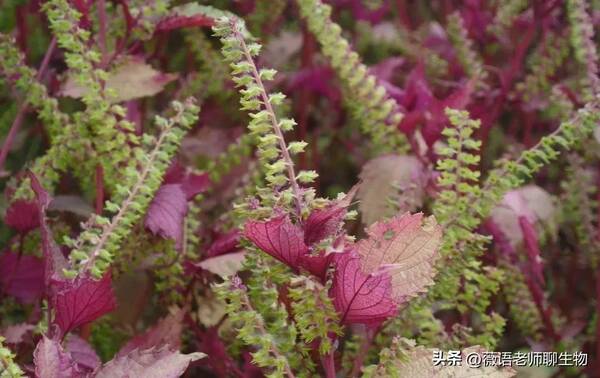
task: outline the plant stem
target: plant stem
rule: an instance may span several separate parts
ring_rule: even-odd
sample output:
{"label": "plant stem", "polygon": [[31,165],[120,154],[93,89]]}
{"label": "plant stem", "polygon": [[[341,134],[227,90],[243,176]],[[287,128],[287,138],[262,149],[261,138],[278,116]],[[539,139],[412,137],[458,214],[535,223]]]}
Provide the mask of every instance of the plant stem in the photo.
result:
{"label": "plant stem", "polygon": [[355,358],[351,372],[349,376],[353,378],[358,377],[360,373],[363,366],[364,360],[371,346],[373,340],[377,332],[376,330],[371,330],[367,329],[365,336],[362,341],[359,349],[357,357]]}
{"label": "plant stem", "polygon": [[103,167],[99,163],[96,167],[96,189],[95,208],[95,212],[101,215],[104,204],[104,178]]}
{"label": "plant stem", "polygon": [[334,378],[336,377],[335,364],[334,357],[334,353],[332,350],[331,352],[322,357],[322,362],[324,370],[325,370],[326,378]]}
{"label": "plant stem", "polygon": [[294,194],[294,199],[298,214],[301,214],[302,206],[302,202],[300,188],[296,178],[293,161],[290,155],[281,129],[268,95],[266,91],[257,68],[245,42],[245,40],[237,28],[237,22],[233,19],[232,22],[231,28],[242,49],[247,62],[251,65],[253,77],[260,90],[260,95],[266,110],[269,114],[273,130],[278,137],[279,147],[281,151],[282,157],[286,164],[288,178]]}
{"label": "plant stem", "polygon": [[103,69],[108,62],[107,55],[106,37],[107,31],[107,17],[105,0],[98,0],[97,4],[98,12],[99,31],[98,38],[98,43],[101,54],[101,60],[100,64]]}
{"label": "plant stem", "polygon": [[108,225],[104,229],[99,240],[95,245],[89,257],[85,263],[83,271],[89,271],[94,264],[96,258],[109,239],[113,234],[114,230],[118,227],[128,212],[135,198],[142,189],[146,182],[148,176],[152,170],[154,163],[157,159],[169,131],[174,124],[178,122],[177,120],[181,117],[182,113],[179,113],[171,122],[171,126],[167,127],[160,135],[153,149],[148,156],[147,162],[139,175],[139,179],[135,183],[131,189],[128,196],[123,202],[119,210]]}
{"label": "plant stem", "polygon": [[560,341],[560,336],[556,332],[553,325],[551,317],[551,308],[544,308],[543,298],[544,294],[542,288],[537,285],[532,278],[527,275],[527,273],[523,273],[525,276],[525,280],[541,318],[547,331],[552,339],[556,341]]}
{"label": "plant stem", "polygon": [[406,0],[396,0],[396,8],[400,22],[401,25],[408,30],[413,30],[411,21],[407,7],[407,3]]}

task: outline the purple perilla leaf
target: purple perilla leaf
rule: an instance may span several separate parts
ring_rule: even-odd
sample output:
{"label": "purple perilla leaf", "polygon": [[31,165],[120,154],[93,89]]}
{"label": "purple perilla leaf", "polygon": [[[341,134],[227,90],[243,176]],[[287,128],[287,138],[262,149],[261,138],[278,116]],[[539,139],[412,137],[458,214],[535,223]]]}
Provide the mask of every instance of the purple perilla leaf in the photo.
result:
{"label": "purple perilla leaf", "polygon": [[145,226],[153,233],[167,239],[175,240],[176,248],[180,249],[183,239],[183,222],[188,210],[187,197],[180,184],[167,184],[161,186],[157,192],[148,209],[145,220]]}
{"label": "purple perilla leaf", "polygon": [[20,256],[14,252],[5,251],[0,257],[0,287],[2,292],[12,296],[25,303],[30,303],[40,298],[44,292],[44,264],[43,260],[35,256],[25,255]]}
{"label": "purple perilla leaf", "polygon": [[155,325],[143,333],[134,337],[117,352],[117,357],[123,357],[135,350],[144,350],[168,346],[171,350],[179,350],[181,342],[181,335],[183,324],[184,313],[183,309],[178,309],[161,320]]}
{"label": "purple perilla leaf", "polygon": [[330,293],[334,306],[338,312],[342,323],[351,324],[359,323],[374,326],[378,325],[387,319],[396,315],[398,306],[392,295],[392,286],[391,277],[386,272],[379,272],[374,274],[363,272],[360,256],[353,249],[336,256],[335,264],[336,268]]}
{"label": "purple perilla leaf", "polygon": [[51,298],[52,306],[55,311],[54,323],[59,327],[62,336],[77,327],[90,322],[115,309],[116,305],[116,301],[113,289],[111,283],[111,275],[109,271],[99,280],[95,280],[87,276],[80,276],[72,280],[62,280],[56,283]]}
{"label": "purple perilla leaf", "polygon": [[7,210],[5,215],[4,222],[10,227],[14,229],[18,232],[24,234],[39,227],[40,223],[39,224],[38,207],[34,202],[32,202],[20,199],[14,201]]}
{"label": "purple perilla leaf", "polygon": [[184,228],[183,223],[188,211],[188,201],[192,199],[198,194],[206,190],[210,184],[209,176],[205,173],[199,174],[189,172],[178,162],[174,162],[165,175],[163,183],[156,193],[147,211],[145,222],[145,226],[153,233],[167,239],[171,239],[175,241],[176,248],[179,250],[182,246]]}
{"label": "purple perilla leaf", "polygon": [[287,215],[283,215],[266,221],[250,221],[246,223],[244,230],[244,236],[254,243],[260,249],[294,269],[298,270],[299,266],[300,258],[308,252],[308,248],[304,241],[304,234],[301,228],[293,224]]}
{"label": "purple perilla leaf", "polygon": [[241,232],[236,229],[226,233],[219,236],[211,243],[206,252],[207,256],[211,257],[237,251],[239,248],[239,242],[241,238]]}
{"label": "purple perilla leaf", "polygon": [[81,378],[85,376],[84,372],[80,370],[70,354],[65,351],[57,340],[47,338],[45,334],[38,343],[33,355],[35,368],[35,378]]}
{"label": "purple perilla leaf", "polygon": [[123,356],[117,356],[106,364],[96,373],[95,378],[134,377],[157,378],[178,378],[184,373],[191,362],[204,357],[205,355],[201,353],[194,353],[185,355],[166,347],[160,349],[156,348],[142,350],[136,349]]}
{"label": "purple perilla leaf", "polygon": [[436,272],[434,266],[439,256],[439,249],[442,235],[441,228],[432,217],[424,219],[422,213],[411,214],[407,213],[392,218],[386,221],[376,222],[368,228],[368,238],[364,239],[357,243],[357,251],[361,258],[362,270],[367,273],[375,273],[384,268],[391,277],[393,297],[400,304],[425,291],[427,286],[431,285]]}
{"label": "purple perilla leaf", "polygon": [[87,341],[76,335],[72,334],[68,337],[65,348],[67,352],[71,355],[71,357],[77,364],[80,370],[87,370],[90,372],[98,368],[102,362],[94,349]]}

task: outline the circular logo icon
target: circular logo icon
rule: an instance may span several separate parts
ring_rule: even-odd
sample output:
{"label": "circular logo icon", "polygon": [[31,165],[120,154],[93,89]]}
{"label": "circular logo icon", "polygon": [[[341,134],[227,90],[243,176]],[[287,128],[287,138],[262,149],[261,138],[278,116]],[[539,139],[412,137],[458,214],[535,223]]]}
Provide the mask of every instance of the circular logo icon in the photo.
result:
{"label": "circular logo icon", "polygon": [[466,360],[465,360],[468,367],[470,367],[477,368],[481,366],[482,361],[482,357],[479,353],[475,352],[471,352],[466,355]]}

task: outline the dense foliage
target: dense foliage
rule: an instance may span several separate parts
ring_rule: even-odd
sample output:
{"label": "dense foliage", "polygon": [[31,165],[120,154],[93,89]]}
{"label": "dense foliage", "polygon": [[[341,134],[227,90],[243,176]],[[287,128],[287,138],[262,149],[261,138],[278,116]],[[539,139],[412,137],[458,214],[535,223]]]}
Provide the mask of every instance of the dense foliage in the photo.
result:
{"label": "dense foliage", "polygon": [[[600,22],[600,2],[593,0],[430,0],[208,0],[189,3],[165,0],[1,0],[0,5],[0,198],[0,377],[363,377],[428,377],[597,376],[600,369],[600,226],[599,201],[600,86],[595,28]],[[434,363],[439,354],[454,350],[464,357],[470,353],[547,351],[589,356],[569,364],[545,363],[552,366],[446,366]]]}

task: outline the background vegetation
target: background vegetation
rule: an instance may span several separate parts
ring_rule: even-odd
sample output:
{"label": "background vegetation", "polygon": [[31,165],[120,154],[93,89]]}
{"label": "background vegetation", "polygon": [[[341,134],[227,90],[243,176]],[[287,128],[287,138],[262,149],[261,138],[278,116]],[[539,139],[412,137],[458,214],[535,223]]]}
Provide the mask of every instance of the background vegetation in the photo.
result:
{"label": "background vegetation", "polygon": [[[600,3],[594,0],[421,1],[385,0],[252,0],[183,2],[163,0],[0,0],[0,202],[0,377],[119,377],[123,376],[198,377],[312,376],[341,377],[459,377],[474,376],[596,377],[600,371],[599,176],[599,89],[596,26],[600,21]],[[461,350],[465,353],[549,351],[578,357],[560,366],[465,367],[434,366],[435,351]]]}

